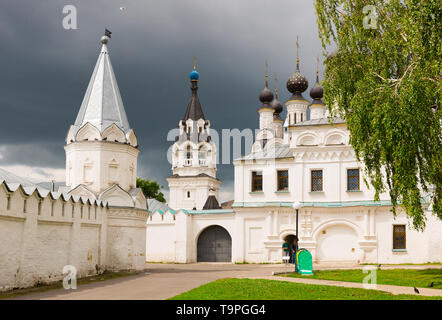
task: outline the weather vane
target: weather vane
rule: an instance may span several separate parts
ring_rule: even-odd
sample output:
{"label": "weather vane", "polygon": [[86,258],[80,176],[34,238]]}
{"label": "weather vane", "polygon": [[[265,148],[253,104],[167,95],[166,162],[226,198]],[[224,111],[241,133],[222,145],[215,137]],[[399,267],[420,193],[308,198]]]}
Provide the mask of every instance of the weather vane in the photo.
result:
{"label": "weather vane", "polygon": [[111,37],[112,32],[106,28],[105,29],[105,36],[109,37],[110,39]]}
{"label": "weather vane", "polygon": [[277,100],[278,97],[278,78],[276,74],[274,78],[275,86],[275,96]]}
{"label": "weather vane", "polygon": [[298,35],[296,40],[297,54],[297,66],[299,70],[299,37]]}
{"label": "weather vane", "polygon": [[317,63],[316,74],[318,77],[319,73],[319,60],[320,60],[318,55],[317,59]]}
{"label": "weather vane", "polygon": [[266,87],[268,87],[268,62],[266,58],[265,63],[266,73],[265,75]]}

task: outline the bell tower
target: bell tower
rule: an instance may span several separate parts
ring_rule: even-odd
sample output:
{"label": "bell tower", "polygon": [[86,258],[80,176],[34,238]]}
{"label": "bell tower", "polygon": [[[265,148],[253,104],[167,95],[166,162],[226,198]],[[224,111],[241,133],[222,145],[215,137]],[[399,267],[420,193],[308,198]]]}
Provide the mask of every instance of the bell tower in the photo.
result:
{"label": "bell tower", "polygon": [[167,178],[170,192],[169,201],[169,206],[174,209],[200,210],[204,209],[218,209],[220,205],[214,205],[215,201],[209,201],[213,205],[205,206],[209,197],[219,199],[219,189],[222,182],[216,178],[217,163],[217,151],[216,144],[211,140],[210,131],[210,121],[205,118],[198,96],[198,85],[200,76],[196,68],[196,60],[193,69],[189,76],[191,85],[191,97],[184,116],[179,122],[179,135],[176,141],[171,148],[172,169],[173,175]]}

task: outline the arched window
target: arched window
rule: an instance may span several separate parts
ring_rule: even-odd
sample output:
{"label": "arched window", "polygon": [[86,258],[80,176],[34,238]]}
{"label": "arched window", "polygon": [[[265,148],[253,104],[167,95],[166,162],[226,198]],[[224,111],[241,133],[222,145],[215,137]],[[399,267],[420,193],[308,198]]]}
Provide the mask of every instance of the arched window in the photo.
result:
{"label": "arched window", "polygon": [[129,168],[130,174],[130,187],[134,188],[137,185],[134,185],[134,183],[136,184],[135,167],[133,163],[132,162]]}
{"label": "arched window", "polygon": [[201,145],[203,146],[200,146],[198,155],[199,159],[199,164],[202,166],[206,166],[207,164],[207,149],[205,145]]}
{"label": "arched window", "polygon": [[199,151],[199,159],[206,159],[207,151],[206,147],[203,145],[204,146],[200,146]]}
{"label": "arched window", "polygon": [[186,156],[184,165],[187,166],[192,166],[192,161],[193,163],[192,157],[193,159],[192,151],[190,145],[188,145],[186,149]]}
{"label": "arched window", "polygon": [[186,151],[186,159],[192,159],[192,155],[191,148],[188,144]]}
{"label": "arched window", "polygon": [[119,179],[118,174],[118,169],[119,165],[117,161],[114,159],[109,163],[108,167],[109,171],[108,170],[109,180],[109,184],[116,183],[118,183]]}
{"label": "arched window", "polygon": [[93,163],[87,158],[84,162],[83,167],[83,183],[87,184],[92,182],[92,176],[93,170],[92,172],[93,167]]}

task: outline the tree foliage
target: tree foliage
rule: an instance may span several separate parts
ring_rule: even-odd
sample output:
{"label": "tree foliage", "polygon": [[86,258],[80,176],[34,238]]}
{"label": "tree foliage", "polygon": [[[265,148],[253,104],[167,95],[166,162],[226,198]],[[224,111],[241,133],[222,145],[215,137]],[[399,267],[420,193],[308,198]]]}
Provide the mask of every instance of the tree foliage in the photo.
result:
{"label": "tree foliage", "polygon": [[137,188],[141,188],[146,198],[151,199],[155,199],[161,202],[165,203],[166,201],[164,197],[164,194],[160,191],[163,187],[158,184],[158,182],[145,179],[137,178],[136,180],[136,184]]}
{"label": "tree foliage", "polygon": [[[417,230],[424,230],[426,222],[422,202],[424,196],[431,202],[434,214],[442,219],[441,204],[441,158],[442,154],[441,117],[442,112],[440,107],[442,58],[441,42],[442,36],[442,15],[441,0],[316,0],[315,4],[318,20],[319,32],[325,53],[331,45],[336,45],[336,51],[325,60],[326,72],[324,83],[325,100],[331,111],[345,118],[350,134],[350,140],[368,178],[366,182],[375,188],[375,201],[383,191],[389,193],[395,215],[399,204],[412,219],[413,225]],[[376,10],[376,28],[369,28],[363,23],[367,16],[366,5],[373,5]]]}

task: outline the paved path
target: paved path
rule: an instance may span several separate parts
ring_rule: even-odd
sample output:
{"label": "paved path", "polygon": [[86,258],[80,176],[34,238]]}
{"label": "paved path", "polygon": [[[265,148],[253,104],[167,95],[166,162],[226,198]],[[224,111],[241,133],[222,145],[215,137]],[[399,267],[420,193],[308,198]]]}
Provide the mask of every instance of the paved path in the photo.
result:
{"label": "paved path", "polygon": [[[289,281],[322,281],[331,283],[333,281],[279,277],[272,276],[272,272],[279,273],[286,271],[285,266],[281,264],[246,264],[214,263],[200,263],[196,264],[147,264],[145,273],[134,276],[123,277],[104,281],[81,285],[75,290],[57,289],[39,293],[33,293],[15,298],[18,299],[41,299],[70,300],[83,299],[87,300],[104,299],[114,299],[123,300],[127,299],[142,300],[163,300],[221,278],[259,278]],[[359,283],[340,283],[327,285],[336,285],[362,287]],[[385,286],[399,288],[397,292],[410,293],[408,287]],[[318,265],[313,268],[319,270],[330,269],[330,266]],[[362,268],[363,266],[345,265],[340,268]],[[430,268],[442,266],[411,266],[415,268]],[[379,284],[378,289],[393,292],[383,288]],[[287,268],[288,272],[294,269],[292,265]],[[426,293],[428,289],[421,290]],[[393,266],[397,268],[403,266]]]}
{"label": "paved path", "polygon": [[82,285],[79,285],[77,290],[69,290],[59,289],[38,293],[33,293],[15,298],[18,299],[65,299],[69,300],[74,299],[113,299],[124,300],[128,299],[141,300],[163,300],[174,296],[218,279],[241,276],[266,276],[271,275],[273,271],[284,272],[284,268],[281,264],[277,265],[270,265],[207,263],[200,263],[196,264],[147,264],[145,273],[134,276],[130,276]]}

